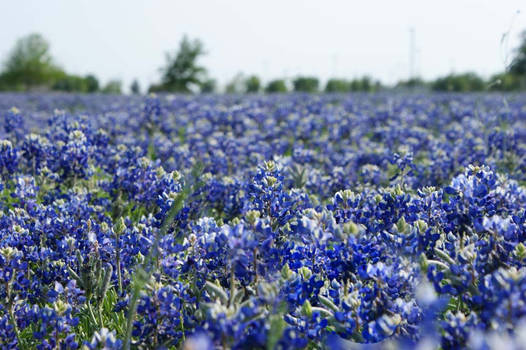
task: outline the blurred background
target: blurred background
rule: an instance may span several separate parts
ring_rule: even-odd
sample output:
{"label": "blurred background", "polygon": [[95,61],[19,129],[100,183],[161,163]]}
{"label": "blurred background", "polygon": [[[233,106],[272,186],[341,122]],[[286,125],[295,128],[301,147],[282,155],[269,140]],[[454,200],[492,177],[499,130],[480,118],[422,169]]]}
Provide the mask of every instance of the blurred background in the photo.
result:
{"label": "blurred background", "polygon": [[423,1],[351,1],[269,0],[262,2],[236,0],[214,1],[142,1],[138,0],[116,1],[37,1],[0,2],[0,91],[40,91],[125,93],[168,92],[193,93],[244,93],[296,91],[313,92],[332,92],[396,90],[464,91],[516,91],[526,88],[526,15],[521,12],[526,5],[524,1],[443,0],[439,2]]}

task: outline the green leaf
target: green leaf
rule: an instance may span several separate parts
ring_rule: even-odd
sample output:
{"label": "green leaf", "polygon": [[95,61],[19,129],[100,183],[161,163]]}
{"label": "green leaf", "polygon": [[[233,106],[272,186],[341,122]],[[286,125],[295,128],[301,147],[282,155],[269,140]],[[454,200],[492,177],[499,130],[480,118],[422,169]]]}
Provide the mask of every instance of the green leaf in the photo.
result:
{"label": "green leaf", "polygon": [[286,327],[286,323],[283,319],[282,314],[276,314],[269,317],[270,327],[267,340],[267,350],[271,350],[275,349],[277,345],[283,334]]}
{"label": "green leaf", "polygon": [[220,299],[223,304],[226,305],[228,304],[228,299],[229,299],[227,294],[223,289],[222,287],[218,285],[208,281],[206,281],[205,286],[206,290],[210,293],[215,295],[216,297]]}

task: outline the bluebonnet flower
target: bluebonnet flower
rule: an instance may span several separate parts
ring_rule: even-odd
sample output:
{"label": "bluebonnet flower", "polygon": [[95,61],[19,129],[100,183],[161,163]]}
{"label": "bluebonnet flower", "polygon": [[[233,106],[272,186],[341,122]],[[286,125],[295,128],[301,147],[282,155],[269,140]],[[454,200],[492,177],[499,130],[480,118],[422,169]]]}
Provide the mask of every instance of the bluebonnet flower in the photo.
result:
{"label": "bluebonnet flower", "polygon": [[114,331],[111,331],[106,328],[103,328],[95,332],[90,342],[83,343],[87,348],[91,350],[103,350],[122,349],[122,341],[116,338]]}
{"label": "bluebonnet flower", "polygon": [[204,333],[197,333],[187,338],[183,345],[183,350],[212,350],[213,348],[213,344],[209,337]]}
{"label": "bluebonnet flower", "polygon": [[12,107],[5,113],[3,121],[4,131],[7,134],[11,134],[18,141],[23,134],[24,130],[24,118],[23,118],[20,110],[16,107]]}
{"label": "bluebonnet flower", "polygon": [[[520,344],[524,312],[524,267],[526,263],[526,190],[523,97],[510,98],[508,111],[497,96],[434,95],[430,96],[361,95],[213,96],[152,96],[148,97],[2,94],[0,108],[7,112],[15,104],[25,111],[12,110],[4,114],[0,155],[0,268],[0,345],[9,348],[122,348],[122,320],[129,310],[134,278],[148,258],[151,276],[140,293],[132,335],[133,346],[227,348],[301,348],[329,344],[333,336],[342,347],[361,342],[398,347],[432,346],[485,348],[500,340],[511,347]],[[172,221],[164,223],[174,203],[181,207]],[[97,313],[101,304],[102,318],[89,316],[89,306]],[[197,174],[188,171],[201,163],[203,170]],[[57,105],[80,114],[53,110]],[[107,280],[107,289],[100,289],[101,280]]]}
{"label": "bluebonnet flower", "polygon": [[17,149],[13,147],[12,143],[8,140],[2,140],[0,143],[0,171],[4,176],[7,174],[14,173],[17,168],[19,159],[19,155]]}

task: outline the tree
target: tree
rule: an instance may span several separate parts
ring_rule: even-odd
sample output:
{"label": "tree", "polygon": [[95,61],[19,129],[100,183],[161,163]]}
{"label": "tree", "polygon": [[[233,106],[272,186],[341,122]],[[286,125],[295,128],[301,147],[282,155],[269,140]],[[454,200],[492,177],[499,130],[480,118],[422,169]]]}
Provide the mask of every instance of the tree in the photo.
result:
{"label": "tree", "polygon": [[59,79],[51,86],[52,90],[58,91],[69,92],[78,92],[82,93],[87,92],[87,83],[85,78],[79,76],[73,75],[65,75],[64,77]]}
{"label": "tree", "polygon": [[265,92],[270,93],[284,93],[288,91],[285,81],[281,79],[276,79],[278,80],[273,80],[269,82],[265,88]]}
{"label": "tree", "polygon": [[131,93],[135,95],[140,94],[140,87],[139,82],[135,79],[134,79],[130,87]]}
{"label": "tree", "polygon": [[465,73],[461,74],[451,74],[445,77],[438,78],[432,83],[431,88],[435,91],[465,92],[472,91],[481,91],[485,89],[486,85],[483,79],[474,73]]}
{"label": "tree", "polygon": [[515,56],[512,61],[506,73],[501,80],[502,83],[501,88],[508,91],[511,89],[517,90],[522,89],[526,89],[526,30],[521,33],[521,43],[515,51]]}
{"label": "tree", "polygon": [[407,80],[404,80],[400,81],[396,84],[396,88],[401,89],[411,89],[409,90],[418,89],[422,89],[426,88],[426,83],[422,78],[418,77],[414,77]]}
{"label": "tree", "polygon": [[92,75],[88,75],[84,77],[78,76],[76,75],[64,74],[64,76],[56,80],[51,87],[52,90],[57,91],[70,92],[89,93],[93,93],[99,91],[99,83],[97,78]]}
{"label": "tree", "polygon": [[494,91],[513,91],[521,89],[521,81],[520,76],[515,75],[510,73],[502,73],[494,75],[490,78],[488,86],[489,90]]}
{"label": "tree", "polygon": [[357,92],[374,92],[379,90],[383,87],[382,86],[380,81],[375,81],[371,78],[368,76],[364,76],[360,78],[356,78],[350,81],[349,84],[350,91]]}
{"label": "tree", "polygon": [[84,79],[86,83],[86,88],[88,93],[94,93],[98,91],[99,89],[99,82],[97,78],[94,75],[90,74],[86,76],[85,77]]}
{"label": "tree", "polygon": [[215,93],[217,89],[217,81],[214,79],[211,78],[207,79],[202,83],[200,91],[202,92],[200,93]]}
{"label": "tree", "polygon": [[162,77],[161,84],[152,86],[149,91],[164,91],[186,93],[190,93],[201,86],[206,76],[206,69],[196,63],[200,57],[205,54],[204,47],[201,41],[197,39],[191,40],[185,35],[181,41],[178,51],[174,55],[166,54],[166,66],[161,69],[162,73]]}
{"label": "tree", "polygon": [[104,87],[102,90],[103,93],[108,94],[121,94],[122,86],[122,82],[119,80],[110,80]]}
{"label": "tree", "polygon": [[350,91],[355,92],[359,91],[363,91],[362,82],[360,79],[354,79],[349,83]]}
{"label": "tree", "polygon": [[5,87],[12,89],[21,90],[25,90],[39,86],[45,86],[50,87],[54,81],[64,78],[65,74],[59,67],[54,64],[50,51],[50,45],[41,35],[35,33],[24,37],[18,40],[8,56],[5,62],[3,71],[0,75],[0,80]]}
{"label": "tree", "polygon": [[248,93],[256,93],[260,91],[261,87],[261,83],[260,78],[255,75],[253,75],[248,77],[245,81],[245,92]]}
{"label": "tree", "polygon": [[225,87],[225,92],[229,94],[241,93],[243,92],[244,78],[243,74],[241,73],[237,73],[227,84]]}
{"label": "tree", "polygon": [[363,76],[361,79],[357,79],[357,81],[355,85],[358,88],[357,91],[368,92],[372,92],[373,88],[373,86],[371,78],[367,76]]}
{"label": "tree", "polygon": [[368,76],[364,76],[361,81],[361,83],[362,91],[367,92],[373,91],[372,90],[372,84],[371,80]]}
{"label": "tree", "polygon": [[350,90],[350,85],[348,81],[341,79],[337,79],[333,78],[328,80],[326,85],[325,88],[325,92],[331,93],[332,92],[346,92]]}
{"label": "tree", "polygon": [[509,72],[516,75],[526,75],[526,30],[521,33],[521,42],[520,46],[516,50],[516,55],[512,61],[509,67]]}
{"label": "tree", "polygon": [[319,81],[317,78],[313,77],[298,77],[293,81],[294,91],[299,92],[307,92],[311,93],[319,91],[318,90]]}

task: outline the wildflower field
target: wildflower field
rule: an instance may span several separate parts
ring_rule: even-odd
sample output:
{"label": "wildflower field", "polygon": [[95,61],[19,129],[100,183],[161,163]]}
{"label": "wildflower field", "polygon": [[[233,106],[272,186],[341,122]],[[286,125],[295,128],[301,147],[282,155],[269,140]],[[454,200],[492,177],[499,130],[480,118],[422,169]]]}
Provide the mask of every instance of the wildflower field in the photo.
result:
{"label": "wildflower field", "polygon": [[0,94],[0,348],[5,349],[230,349],[357,348],[364,342],[394,348],[488,349],[501,343],[501,349],[518,349],[526,343],[526,95],[468,94],[407,95],[389,93],[356,95],[138,96]]}

